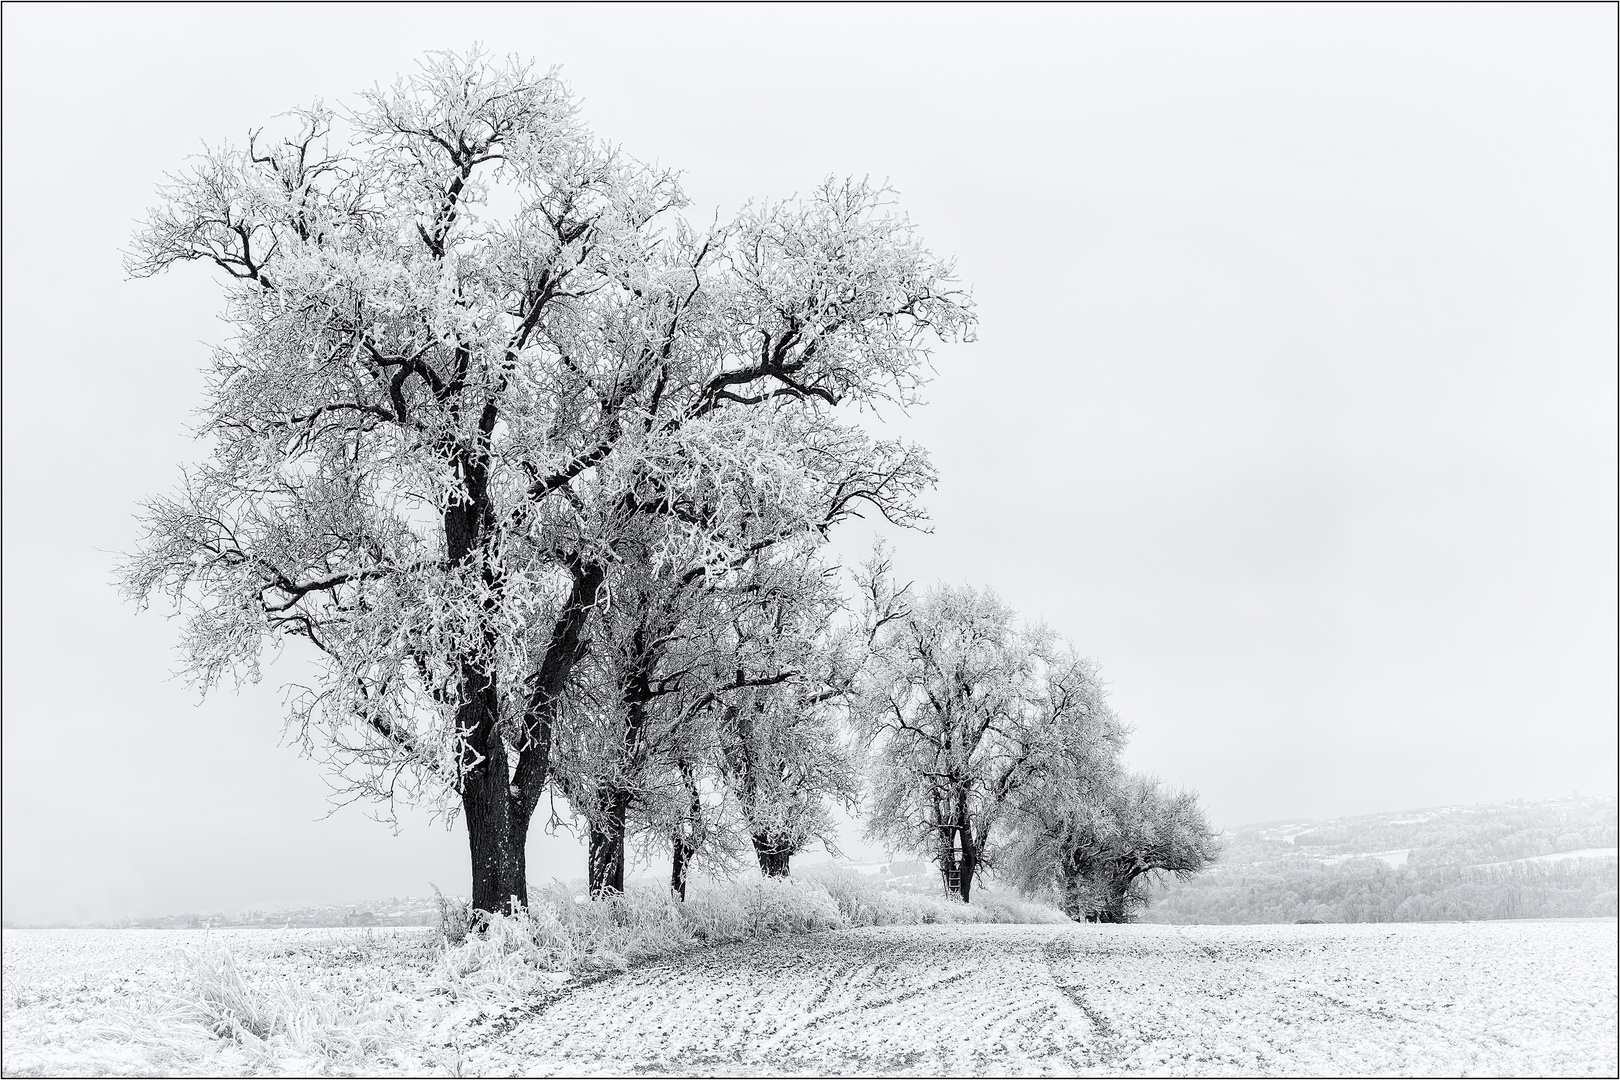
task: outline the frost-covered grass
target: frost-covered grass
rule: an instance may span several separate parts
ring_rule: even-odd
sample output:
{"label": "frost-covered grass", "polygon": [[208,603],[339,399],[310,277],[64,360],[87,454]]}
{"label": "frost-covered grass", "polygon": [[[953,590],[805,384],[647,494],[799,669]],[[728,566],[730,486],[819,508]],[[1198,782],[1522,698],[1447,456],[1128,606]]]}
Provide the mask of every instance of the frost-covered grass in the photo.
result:
{"label": "frost-covered grass", "polygon": [[807,875],[806,880],[825,889],[835,902],[848,927],[945,923],[1061,923],[1067,920],[1055,907],[980,888],[971,904],[963,904],[942,895],[898,891],[882,887],[871,879],[853,871],[837,869],[819,869]]}
{"label": "frost-covered grass", "polygon": [[426,931],[267,930],[7,930],[4,937],[5,1075],[180,1075],[367,1071],[373,1064],[407,1065],[392,1054],[400,1035],[414,1022],[455,1022],[446,1009],[430,1004],[437,960]]}
{"label": "frost-covered grass", "polygon": [[[665,887],[652,883],[632,883],[624,894],[603,901],[587,902],[559,883],[533,893],[529,912],[521,920],[498,919],[484,936],[467,938],[468,957],[512,956],[544,970],[576,972],[617,970],[683,949],[745,940],[763,935],[806,933],[874,926],[964,923],[1060,923],[1066,918],[1053,907],[983,890],[971,905],[943,896],[898,892],[850,870],[818,869],[797,877],[692,884],[685,902],[676,902]],[[451,939],[459,943],[468,918],[464,911],[447,908],[441,920]]]}
{"label": "frost-covered grass", "polygon": [[496,919],[481,933],[468,933],[464,909],[447,901],[439,929],[226,930],[14,930],[5,932],[4,1070],[5,1075],[79,1075],[463,1073],[462,1051],[592,979],[682,951],[763,937],[878,925],[1061,921],[1055,910],[985,893],[976,904],[896,893],[848,871],[823,871],[803,878],[693,885],[686,903],[677,903],[661,888],[645,884],[607,902],[580,901],[560,884],[535,893],[526,917]]}

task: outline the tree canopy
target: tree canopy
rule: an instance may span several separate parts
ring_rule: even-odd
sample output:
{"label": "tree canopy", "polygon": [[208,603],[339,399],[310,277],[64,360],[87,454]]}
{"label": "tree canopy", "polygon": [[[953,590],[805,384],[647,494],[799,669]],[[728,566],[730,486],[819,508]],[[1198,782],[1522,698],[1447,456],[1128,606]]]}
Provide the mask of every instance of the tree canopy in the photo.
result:
{"label": "tree canopy", "polygon": [[868,580],[869,607],[875,612],[871,661],[863,674],[859,713],[872,754],[872,803],[868,835],[899,848],[926,854],[939,865],[946,887],[968,900],[975,877],[996,864],[1006,818],[1031,791],[1064,783],[1083,784],[1089,775],[1108,769],[1126,733],[1108,705],[1095,666],[1042,626],[1020,626],[1013,612],[992,593],[939,585],[913,602],[886,583],[886,568],[879,566]]}
{"label": "tree canopy", "polygon": [[1050,789],[1024,803],[1007,868],[1010,876],[1028,892],[1053,897],[1071,918],[1103,922],[1130,922],[1150,902],[1152,885],[1166,877],[1188,878],[1200,872],[1220,855],[1219,841],[1192,792],[1167,790],[1157,779],[1118,771],[1102,774],[1091,788]]}
{"label": "tree canopy", "polygon": [[201,430],[210,451],[174,494],[146,504],[146,533],[123,576],[136,599],[168,598],[182,613],[184,666],[207,689],[226,677],[257,679],[265,648],[292,636],[314,646],[321,675],[291,699],[288,721],[305,749],[328,760],[359,794],[428,799],[460,809],[468,824],[475,906],[492,912],[527,897],[523,841],[545,790],[572,680],[623,574],[724,581],[778,544],[815,539],[864,504],[901,523],[916,520],[931,472],[920,448],[874,438],[846,417],[850,407],[917,400],[931,342],[971,334],[972,311],[945,264],[924,249],[884,188],[830,179],[799,201],[754,203],[729,222],[693,226],[675,173],[641,163],[590,134],[565,83],[515,60],[498,63],[477,52],[429,55],[417,72],[341,111],[319,103],[290,113],[286,133],[213,148],[165,186],[129,254],[129,273],[144,277],[195,260],[221,273],[231,337],[212,359]]}

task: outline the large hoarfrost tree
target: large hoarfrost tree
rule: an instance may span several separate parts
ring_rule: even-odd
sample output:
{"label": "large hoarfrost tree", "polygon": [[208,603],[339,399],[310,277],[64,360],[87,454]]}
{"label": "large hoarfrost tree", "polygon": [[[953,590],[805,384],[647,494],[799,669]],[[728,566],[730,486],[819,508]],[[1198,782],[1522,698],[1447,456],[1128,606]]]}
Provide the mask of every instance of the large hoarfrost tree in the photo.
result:
{"label": "large hoarfrost tree", "polygon": [[1115,923],[1129,922],[1148,905],[1153,881],[1168,876],[1187,878],[1199,873],[1219,856],[1219,842],[1193,792],[1168,790],[1155,778],[1119,772],[1081,784],[1068,777],[1062,782],[1044,785],[1040,794],[1025,801],[1006,865],[1009,876],[1027,892],[1052,898],[1075,920]]}
{"label": "large hoarfrost tree", "polygon": [[878,570],[867,579],[868,605],[875,612],[872,657],[862,680],[860,715],[872,752],[873,799],[867,833],[874,839],[930,857],[939,868],[947,888],[968,900],[975,877],[995,864],[1004,821],[1022,794],[1056,770],[1075,775],[1109,768],[1125,734],[1107,703],[1094,666],[1041,627],[1020,626],[1011,610],[991,593],[940,585],[912,604],[902,602]]}
{"label": "large hoarfrost tree", "polygon": [[767,497],[776,520],[815,529],[826,506],[802,481],[809,442],[867,452],[838,407],[915,397],[930,341],[968,330],[967,306],[880,189],[830,181],[798,203],[754,205],[728,225],[693,229],[678,213],[685,201],[674,175],[637,163],[589,134],[563,82],[517,62],[495,63],[476,53],[430,55],[417,74],[367,94],[348,112],[317,105],[291,114],[287,135],[213,149],[170,183],[136,239],[127,265],[137,278],[196,260],[221,272],[231,339],[214,355],[202,418],[210,453],[174,494],[147,504],[145,538],[124,569],[129,592],[142,601],[165,596],[183,611],[183,661],[206,689],[225,677],[257,679],[264,649],[291,635],[314,646],[321,675],[293,699],[288,722],[306,749],[326,757],[359,792],[389,798],[426,796],[460,809],[469,833],[474,907],[494,912],[527,898],[524,840],[549,780],[561,706],[626,535],[643,535],[652,520],[691,565],[731,566],[742,519]]}

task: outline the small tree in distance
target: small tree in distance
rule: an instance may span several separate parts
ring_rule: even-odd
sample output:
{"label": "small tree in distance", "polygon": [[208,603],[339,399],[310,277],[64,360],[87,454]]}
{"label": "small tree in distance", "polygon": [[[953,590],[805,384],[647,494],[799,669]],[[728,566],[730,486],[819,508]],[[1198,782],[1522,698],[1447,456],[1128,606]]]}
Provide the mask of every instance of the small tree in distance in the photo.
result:
{"label": "small tree in distance", "polygon": [[940,585],[914,601],[887,583],[887,566],[878,558],[865,581],[872,645],[857,700],[858,722],[871,749],[872,797],[867,836],[929,857],[939,867],[945,887],[967,901],[976,877],[996,865],[998,848],[1007,831],[1004,823],[1032,789],[1049,789],[1057,778],[1107,772],[1126,734],[1108,706],[1095,667],[1044,628],[1018,625],[1013,612],[992,593]]}
{"label": "small tree in distance", "polygon": [[1127,923],[1148,905],[1153,879],[1169,875],[1185,879],[1202,871],[1219,856],[1219,842],[1193,792],[1167,790],[1156,778],[1120,773],[1089,790],[1077,785],[1049,788],[1025,801],[1005,868],[1010,878],[1028,893],[1052,897],[1070,917],[1080,921]]}

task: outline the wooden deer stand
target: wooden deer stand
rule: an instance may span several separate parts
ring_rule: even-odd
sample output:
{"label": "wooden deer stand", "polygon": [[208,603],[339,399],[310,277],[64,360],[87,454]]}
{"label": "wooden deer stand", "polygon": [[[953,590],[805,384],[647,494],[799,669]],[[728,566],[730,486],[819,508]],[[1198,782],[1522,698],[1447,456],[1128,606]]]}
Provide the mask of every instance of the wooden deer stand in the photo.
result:
{"label": "wooden deer stand", "polygon": [[962,853],[959,837],[953,836],[952,846],[947,853],[947,857],[943,871],[943,876],[946,889],[950,896],[960,896]]}

